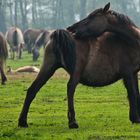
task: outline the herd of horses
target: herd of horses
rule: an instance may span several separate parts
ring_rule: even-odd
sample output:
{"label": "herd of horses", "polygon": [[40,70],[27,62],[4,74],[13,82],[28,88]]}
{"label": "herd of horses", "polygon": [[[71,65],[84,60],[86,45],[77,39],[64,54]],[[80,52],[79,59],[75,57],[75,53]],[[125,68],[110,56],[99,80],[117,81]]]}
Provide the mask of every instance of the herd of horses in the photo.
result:
{"label": "herd of horses", "polygon": [[[78,83],[81,83],[88,86],[97,87],[105,86],[113,83],[121,79],[123,80],[125,88],[127,89],[128,98],[129,102],[129,118],[132,123],[140,123],[140,99],[137,74],[140,69],[140,29],[125,15],[119,13],[110,9],[110,2],[103,8],[97,9],[91,13],[84,19],[70,26],[66,29],[58,29],[53,31],[49,34],[49,38],[44,36],[48,33],[41,32],[40,36],[43,36],[43,38],[38,40],[46,40],[45,44],[44,57],[42,65],[40,70],[36,78],[28,89],[24,104],[18,120],[18,125],[21,127],[28,127],[27,121],[27,117],[30,105],[37,93],[40,89],[50,78],[55,72],[59,68],[63,68],[69,73],[70,77],[67,85],[68,117],[68,124],[69,128],[78,128],[78,125],[76,121],[74,106],[74,93]],[[39,47],[41,42],[33,42]],[[27,43],[32,44],[31,41]],[[7,56],[5,54],[4,60]]]}
{"label": "herd of horses", "polygon": [[[51,30],[41,29],[28,29],[23,32],[19,28],[15,27],[12,27],[8,29],[5,35],[5,37],[0,31],[0,65],[1,81],[2,85],[3,83],[4,85],[7,79],[6,76],[4,72],[4,66],[5,62],[8,57],[14,60],[15,58],[20,59],[22,58],[22,51],[27,49],[28,53],[31,53],[33,57],[33,61],[37,61],[37,60],[39,56],[39,51],[41,47],[46,45],[49,39],[49,35],[50,35],[52,31]],[[35,69],[32,67],[30,67],[30,69]],[[21,68],[24,69],[25,71],[25,68]]]}

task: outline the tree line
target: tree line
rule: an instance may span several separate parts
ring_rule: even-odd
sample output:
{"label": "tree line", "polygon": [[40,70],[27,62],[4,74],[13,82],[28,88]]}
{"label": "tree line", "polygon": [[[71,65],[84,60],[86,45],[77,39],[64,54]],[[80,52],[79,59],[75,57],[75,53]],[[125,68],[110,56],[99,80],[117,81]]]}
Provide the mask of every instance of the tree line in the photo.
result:
{"label": "tree line", "polygon": [[[44,28],[49,29],[64,28],[80,20],[85,17],[88,13],[92,12],[94,9],[102,7],[109,1],[107,0],[0,0],[0,31],[5,32],[8,28],[12,26],[16,26],[24,30],[30,27],[33,28]],[[140,24],[140,17],[139,19],[140,13],[140,0],[110,0],[111,4],[111,8],[118,11],[119,12],[126,14],[139,26]]]}

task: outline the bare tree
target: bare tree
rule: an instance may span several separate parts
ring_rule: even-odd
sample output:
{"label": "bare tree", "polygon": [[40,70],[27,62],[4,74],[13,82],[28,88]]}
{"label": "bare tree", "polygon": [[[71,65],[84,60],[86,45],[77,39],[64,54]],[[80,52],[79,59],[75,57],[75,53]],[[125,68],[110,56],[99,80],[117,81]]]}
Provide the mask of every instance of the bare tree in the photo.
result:
{"label": "bare tree", "polygon": [[14,9],[15,7],[14,12],[15,17],[14,15],[15,26],[19,25],[18,24],[18,20],[17,22],[18,18],[17,20],[17,14],[18,4],[18,0],[15,0],[14,3],[15,6]]}
{"label": "bare tree", "polygon": [[27,0],[19,0],[20,4],[21,14],[22,24],[23,22],[22,27],[23,30],[28,28],[27,15]]}

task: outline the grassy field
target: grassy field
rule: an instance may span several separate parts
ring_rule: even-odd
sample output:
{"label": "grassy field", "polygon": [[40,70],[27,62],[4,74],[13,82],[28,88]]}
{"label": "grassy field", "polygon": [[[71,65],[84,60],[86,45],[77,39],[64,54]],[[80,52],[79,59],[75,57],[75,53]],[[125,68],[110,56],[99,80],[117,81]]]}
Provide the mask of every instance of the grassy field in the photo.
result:
{"label": "grassy field", "polygon": [[[125,140],[140,140],[140,125],[132,125],[128,118],[128,104],[126,90],[125,90],[121,81],[109,86],[101,88],[93,88],[84,86],[79,84],[76,90],[75,97],[75,105],[76,115],[77,121],[79,125],[79,129],[72,130],[68,129],[67,120],[67,101],[65,100],[66,96],[66,87],[69,76],[61,69],[56,72],[56,73],[48,82],[38,93],[36,98],[31,105],[28,117],[29,128],[18,128],[17,123],[18,117],[21,110],[26,93],[26,89],[30,86],[32,82],[35,78],[36,74],[23,73],[17,74],[7,74],[8,80],[7,85],[1,86],[0,84],[0,140],[65,140],[118,140],[116,139]],[[36,65],[40,67],[42,56],[38,62],[33,63],[30,55],[24,53],[23,59],[15,61],[11,60],[7,60],[7,65],[9,65],[14,69],[20,66],[29,65]]]}

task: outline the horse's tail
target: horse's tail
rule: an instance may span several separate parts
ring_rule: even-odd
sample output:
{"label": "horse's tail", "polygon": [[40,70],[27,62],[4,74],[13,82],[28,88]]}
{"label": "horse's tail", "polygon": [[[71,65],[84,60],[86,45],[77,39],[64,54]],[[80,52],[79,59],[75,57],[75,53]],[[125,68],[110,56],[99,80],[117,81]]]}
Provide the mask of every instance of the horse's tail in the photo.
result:
{"label": "horse's tail", "polygon": [[72,37],[69,33],[68,31],[61,29],[57,30],[56,30],[51,34],[50,38],[52,42],[53,48],[54,46],[54,51],[56,55],[58,61],[61,62],[63,58],[64,64],[65,66],[64,67],[68,72],[73,73],[73,72],[75,68],[76,58],[76,52],[74,39]]}
{"label": "horse's tail", "polygon": [[17,29],[15,29],[15,31],[13,33],[13,42],[14,46],[18,46],[18,36]]}

